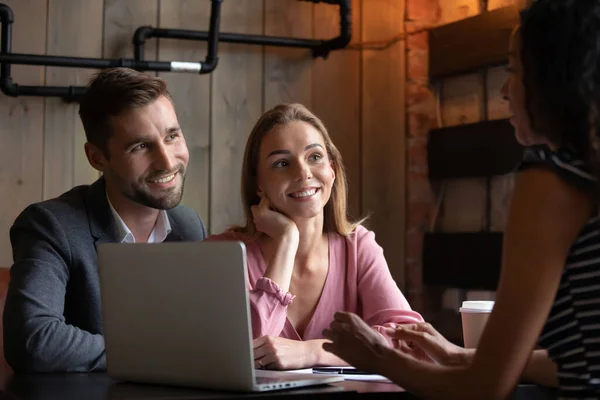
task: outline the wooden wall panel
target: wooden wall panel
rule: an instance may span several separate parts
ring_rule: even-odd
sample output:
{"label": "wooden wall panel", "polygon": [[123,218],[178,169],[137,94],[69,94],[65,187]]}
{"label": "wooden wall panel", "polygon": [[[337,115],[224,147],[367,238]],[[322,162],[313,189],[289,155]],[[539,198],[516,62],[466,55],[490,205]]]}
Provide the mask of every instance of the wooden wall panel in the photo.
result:
{"label": "wooden wall panel", "polygon": [[[85,135],[78,114],[78,104],[66,104],[61,98],[45,98],[44,176],[44,198],[54,197],[70,189],[75,185],[88,184],[97,179],[100,174],[89,165],[84,151]],[[58,55],[88,57],[102,57],[102,45],[103,3],[96,0],[81,0],[76,2],[68,0],[49,0],[47,45],[46,50],[48,55]],[[46,71],[46,85],[87,85],[90,76],[95,70],[87,69],[48,67]]]}
{"label": "wooden wall panel", "polygon": [[439,2],[441,13],[439,23],[441,25],[451,23],[477,14],[481,11],[480,0],[439,0]]}
{"label": "wooden wall panel", "polygon": [[[392,274],[399,286],[404,287],[405,240],[406,224],[405,218],[406,200],[406,120],[405,116],[406,50],[404,41],[399,41],[381,50],[363,50],[361,98],[362,102],[361,138],[362,164],[362,210],[364,214],[371,214],[368,226],[375,232],[378,243],[382,246]],[[364,0],[362,4],[362,41],[386,41],[403,30],[405,6],[404,1],[388,0]]]}
{"label": "wooden wall panel", "polygon": [[487,188],[485,179],[479,178],[448,180],[444,181],[444,195],[441,212],[439,216],[438,227],[441,232],[471,232],[484,230],[486,225],[486,210]]}
{"label": "wooden wall panel", "polygon": [[474,74],[462,75],[445,79],[442,84],[441,97],[441,104],[442,126],[446,127],[450,126],[461,125],[478,122],[483,119],[485,106],[484,102],[483,83],[482,77],[480,73],[472,73]]}
{"label": "wooden wall panel", "polygon": [[502,97],[501,90],[505,83],[508,77],[508,74],[506,70],[506,66],[501,66],[499,67],[489,68],[486,73],[487,107],[487,119],[492,120],[509,118],[510,114],[508,104],[508,102]]}
{"label": "wooden wall panel", "polygon": [[[514,185],[514,173],[492,177],[489,188],[490,204],[490,225],[489,227],[491,231],[503,231],[505,226],[509,204]],[[506,81],[508,74],[506,70],[506,66],[491,68],[487,69],[487,109],[488,119],[495,119],[510,118],[510,113],[508,103],[503,97],[500,90]]]}
{"label": "wooden wall panel", "polygon": [[[517,9],[513,7],[505,7],[493,11],[487,12],[449,24],[445,24],[430,31],[429,35],[430,77],[434,79],[450,76],[460,73],[465,73],[493,65],[498,65],[508,61],[508,50],[507,45],[511,34],[519,19]],[[472,9],[478,9],[477,4],[473,4]]]}
{"label": "wooden wall panel", "polygon": [[[443,181],[443,200],[438,227],[441,231],[450,232],[481,231],[486,225],[486,210],[487,188],[485,178],[464,179],[449,180]],[[441,100],[441,111],[443,126],[452,126],[478,122],[485,118],[485,110],[483,78],[481,72],[444,79],[442,87]]]}
{"label": "wooden wall panel", "polygon": [[[190,158],[187,172],[183,203],[197,211],[209,228],[210,224],[209,204],[210,188],[210,136],[211,122],[210,118],[211,100],[210,93],[212,74],[168,73],[159,74],[166,80],[175,103],[179,121],[187,142]],[[160,2],[160,27],[197,30],[208,30],[210,11],[210,2],[193,0],[170,0]],[[160,39],[159,44],[159,59],[165,61],[204,61],[206,54],[206,42]]]}
{"label": "wooden wall panel", "polygon": [[[314,63],[310,50],[304,49],[273,47],[265,47],[264,70],[264,110],[267,110],[280,103],[300,103],[312,110],[312,68]],[[286,0],[265,0],[265,35],[304,38],[312,38],[312,18],[314,5],[312,3]]]}
{"label": "wooden wall panel", "polygon": [[509,174],[495,177],[491,180],[490,191],[491,204],[490,215],[490,231],[504,231],[506,224],[506,220],[508,215],[508,211],[514,187],[515,174]]}
{"label": "wooden wall panel", "polygon": [[[505,224],[505,220],[513,185],[513,173],[502,176],[494,176],[489,179],[465,180],[457,180],[445,183],[445,194],[441,224],[442,230],[456,232],[481,231],[479,230],[503,231]],[[467,76],[447,78],[443,81],[444,95],[441,101],[445,124],[450,124],[507,118],[509,114],[507,103],[503,100],[500,90],[506,79],[505,66],[484,69]],[[439,0],[442,11],[442,24],[454,19],[448,15],[466,14],[459,19],[482,12],[480,0]],[[488,11],[519,3],[519,0],[488,0]],[[493,292],[478,292],[476,293],[467,293],[466,297],[474,299],[493,298]],[[445,305],[454,309],[458,305],[453,303]],[[464,296],[461,294],[455,298],[459,300]]]}
{"label": "wooden wall panel", "polygon": [[[158,18],[159,0],[104,0],[104,18],[103,57],[108,58],[123,58],[132,59],[134,56],[134,47],[132,41],[133,35],[136,29],[141,26],[151,26],[156,27],[158,24]],[[145,60],[157,60],[157,41],[150,38],[145,46]]]}
{"label": "wooden wall panel", "polygon": [[[9,240],[9,230],[18,214],[29,204],[42,199],[44,102],[43,98],[33,97],[23,97],[13,98],[0,94],[0,177],[0,189],[2,193],[0,197],[0,267],[7,267],[12,264],[12,252]],[[44,54],[46,43],[47,4],[38,0],[4,0],[3,2],[13,10],[15,21],[13,25],[12,51],[23,53]],[[10,71],[15,83],[23,85],[44,85],[44,67],[13,65]]]}
{"label": "wooden wall panel", "polygon": [[[211,98],[212,121],[211,132],[211,175],[210,200],[211,232],[220,233],[232,225],[243,224],[245,219],[241,202],[240,187],[241,169],[246,140],[253,126],[262,114],[263,74],[263,52],[261,47],[236,44],[222,44],[219,51],[220,57],[218,68],[213,73],[213,88]],[[238,0],[234,2],[224,2],[221,20],[222,31],[263,35],[263,2],[252,0]]]}
{"label": "wooden wall panel", "polygon": [[[360,51],[347,49],[330,53],[327,59],[320,58],[314,61],[312,92],[313,111],[323,121],[335,144],[342,154],[349,184],[348,203],[350,215],[356,218],[360,217],[360,104]],[[314,10],[313,35],[315,39],[328,39],[339,35],[340,29],[339,7],[323,4],[317,4]],[[353,43],[359,42],[361,37],[360,12],[360,0],[352,0],[352,15]]]}
{"label": "wooden wall panel", "polygon": [[488,11],[491,11],[500,8],[508,6],[515,5],[520,6],[522,2],[518,0],[488,0]]}

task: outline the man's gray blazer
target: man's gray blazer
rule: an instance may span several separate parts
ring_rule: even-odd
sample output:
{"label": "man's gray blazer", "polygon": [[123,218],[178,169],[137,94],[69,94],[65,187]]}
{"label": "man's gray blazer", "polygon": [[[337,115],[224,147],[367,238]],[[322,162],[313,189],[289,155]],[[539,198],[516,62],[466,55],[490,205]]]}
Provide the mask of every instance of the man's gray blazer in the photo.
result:
{"label": "man's gray blazer", "polygon": [[[90,186],[78,186],[56,198],[29,206],[19,215],[10,231],[14,263],[10,271],[11,277],[7,294],[3,318],[4,348],[6,360],[16,372],[68,372],[102,370],[106,368],[101,312],[96,245],[103,242],[119,242],[116,229],[106,196],[104,178],[100,179]],[[183,205],[167,211],[172,230],[165,241],[195,241],[204,239],[206,235],[202,220],[195,212]]]}

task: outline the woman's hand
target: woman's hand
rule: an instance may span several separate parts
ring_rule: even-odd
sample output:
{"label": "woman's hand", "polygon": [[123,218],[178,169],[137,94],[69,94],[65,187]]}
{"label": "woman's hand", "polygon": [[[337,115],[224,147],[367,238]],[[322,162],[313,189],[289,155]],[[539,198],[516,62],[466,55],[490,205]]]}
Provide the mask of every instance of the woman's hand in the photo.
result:
{"label": "woman's hand", "polygon": [[419,360],[439,363],[443,365],[465,365],[470,363],[474,351],[457,346],[450,342],[444,337],[428,323],[419,323],[415,324],[406,324],[398,325],[393,328],[387,328],[386,333],[392,340],[396,349]]}
{"label": "woman's hand", "polygon": [[287,292],[289,290],[295,259],[296,252],[299,244],[299,232],[295,223],[289,218],[272,207],[268,198],[262,192],[258,192],[261,198],[259,205],[251,207],[254,222],[257,230],[263,233],[274,242],[274,246],[272,252],[268,258],[266,271],[264,277],[270,279],[279,285],[282,291]]}
{"label": "woman's hand", "polygon": [[251,206],[251,210],[253,215],[253,220],[257,230],[264,233],[273,239],[277,239],[287,234],[299,233],[297,227],[292,220],[272,207],[270,202],[266,195],[262,194],[259,194],[261,198],[260,204]]}
{"label": "woman's hand", "polygon": [[323,343],[323,349],[336,355],[353,366],[366,372],[377,373],[382,364],[378,361],[382,359],[387,351],[393,351],[388,345],[384,337],[369,326],[356,314],[343,312],[337,312],[334,317],[334,321],[330,324],[330,328],[323,331],[324,336],[332,342],[330,343]]}
{"label": "woman's hand", "polygon": [[317,352],[323,350],[313,345],[312,341],[300,341],[272,336],[262,336],[253,341],[255,369],[268,369],[283,370],[307,368],[314,366],[318,357]]}

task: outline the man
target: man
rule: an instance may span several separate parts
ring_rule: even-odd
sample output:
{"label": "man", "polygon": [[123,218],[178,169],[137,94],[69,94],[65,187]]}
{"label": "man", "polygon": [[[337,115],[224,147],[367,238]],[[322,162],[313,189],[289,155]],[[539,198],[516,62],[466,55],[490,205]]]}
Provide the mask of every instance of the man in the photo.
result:
{"label": "man", "polygon": [[87,140],[85,150],[89,163],[104,176],[91,185],[76,187],[57,198],[31,205],[17,218],[10,232],[14,259],[4,313],[4,346],[6,359],[16,372],[68,372],[104,370],[106,366],[101,314],[96,245],[103,242],[150,242],[203,240],[206,234],[202,221],[193,210],[179,205],[182,195],[189,154],[166,84],[162,79],[124,68],[103,70],[93,79],[79,109]]}

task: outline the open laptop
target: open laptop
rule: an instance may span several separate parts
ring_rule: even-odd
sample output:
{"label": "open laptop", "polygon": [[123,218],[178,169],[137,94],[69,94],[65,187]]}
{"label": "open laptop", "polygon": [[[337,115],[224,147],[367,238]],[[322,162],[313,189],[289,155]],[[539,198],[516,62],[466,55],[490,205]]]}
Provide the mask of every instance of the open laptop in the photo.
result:
{"label": "open laptop", "polygon": [[246,257],[245,246],[239,242],[172,242],[157,244],[98,244],[98,259],[104,334],[108,374],[115,379],[128,381],[198,387],[234,391],[263,391],[339,382],[343,377],[254,370],[254,366],[247,282]]}

